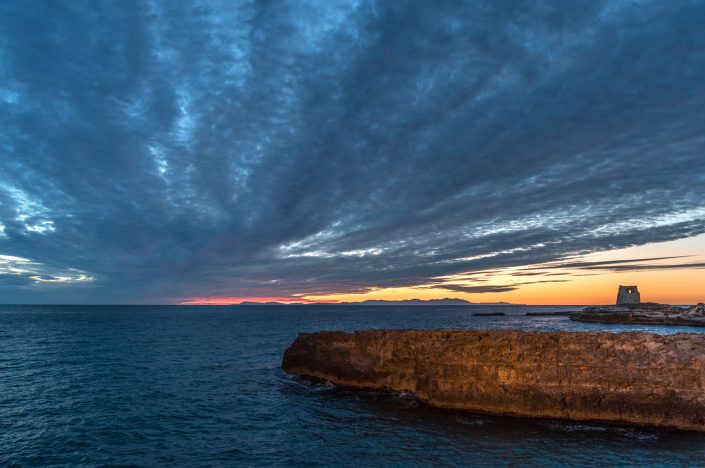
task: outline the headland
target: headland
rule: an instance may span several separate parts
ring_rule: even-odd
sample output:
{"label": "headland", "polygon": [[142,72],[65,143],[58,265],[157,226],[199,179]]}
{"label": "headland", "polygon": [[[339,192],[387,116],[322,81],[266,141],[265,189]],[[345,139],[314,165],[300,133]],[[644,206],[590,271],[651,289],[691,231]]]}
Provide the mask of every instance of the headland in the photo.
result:
{"label": "headland", "polygon": [[523,332],[511,330],[480,331],[476,330],[372,330],[352,333],[336,332],[302,333],[285,352],[282,366],[286,372],[303,377],[327,381],[343,387],[413,393],[422,401],[432,406],[494,414],[587,421],[601,421],[705,431],[705,334],[660,335],[641,332],[616,333],[602,332]]}
{"label": "headland", "polygon": [[641,302],[641,296],[637,286],[624,286],[620,285],[618,291],[616,305],[610,306],[598,306],[586,307],[581,311],[570,314],[570,319],[576,321],[609,324],[633,324],[656,325],[687,326],[705,327],[705,304],[701,303],[694,306],[675,306],[667,304],[661,304],[650,302]]}

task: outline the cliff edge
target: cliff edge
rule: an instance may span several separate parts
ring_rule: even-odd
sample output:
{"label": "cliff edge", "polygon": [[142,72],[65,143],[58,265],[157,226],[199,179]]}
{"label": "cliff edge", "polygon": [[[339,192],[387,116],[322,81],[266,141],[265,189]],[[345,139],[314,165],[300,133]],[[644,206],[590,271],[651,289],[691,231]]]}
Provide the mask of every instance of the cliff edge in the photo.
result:
{"label": "cliff edge", "polygon": [[667,336],[641,332],[616,333],[600,332],[523,332],[511,330],[475,331],[372,330],[352,333],[326,332],[300,334],[285,352],[282,367],[286,372],[303,377],[325,380],[344,387],[412,393],[431,406],[505,415],[615,422],[705,431],[705,335],[681,333]]}

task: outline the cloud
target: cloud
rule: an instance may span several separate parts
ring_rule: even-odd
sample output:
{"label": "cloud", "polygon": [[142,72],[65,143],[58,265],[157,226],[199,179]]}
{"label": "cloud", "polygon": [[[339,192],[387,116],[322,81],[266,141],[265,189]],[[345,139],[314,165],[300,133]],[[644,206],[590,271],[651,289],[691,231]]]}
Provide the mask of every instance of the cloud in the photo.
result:
{"label": "cloud", "polygon": [[72,268],[61,271],[53,267],[47,266],[27,258],[5,255],[0,255],[0,289],[4,292],[12,292],[13,288],[18,288],[36,293],[38,286],[49,283],[63,286],[70,285],[75,286],[81,284],[89,284],[95,280],[95,278],[84,272]]}
{"label": "cloud", "polygon": [[667,264],[649,263],[634,263],[634,261],[611,261],[607,262],[590,262],[567,264],[560,264],[552,266],[552,268],[569,268],[579,270],[596,270],[619,271],[659,270],[676,269],[696,269],[705,268],[705,262],[671,263]]}
{"label": "cloud", "polygon": [[7,2],[0,4],[0,149],[0,253],[40,262],[45,270],[32,276],[57,278],[72,269],[96,279],[89,288],[43,282],[30,292],[3,275],[0,282],[6,301],[151,302],[213,296],[288,296],[292,294],[360,291],[369,288],[433,283],[438,276],[555,261],[571,255],[689,237],[705,232],[705,118],[704,9],[701,2],[611,1],[557,2],[395,2],[344,0],[327,2],[305,1],[276,5],[265,2],[202,2],[189,8],[160,2],[94,4]]}
{"label": "cloud", "polygon": [[[446,283],[433,284],[432,288],[444,289],[458,292],[462,292],[475,294],[488,293],[497,293],[513,291],[518,289],[524,285],[547,283],[556,283],[567,282],[567,279],[559,279],[555,280],[543,280],[526,282],[522,282],[500,285],[470,285]],[[473,283],[478,280],[472,279]]]}
{"label": "cloud", "polygon": [[[443,285],[442,289],[445,289],[458,292],[463,292],[476,294],[483,293],[498,293],[512,291],[518,289],[518,286],[514,285],[490,285],[474,286],[452,285]],[[441,288],[440,286],[437,287]]]}

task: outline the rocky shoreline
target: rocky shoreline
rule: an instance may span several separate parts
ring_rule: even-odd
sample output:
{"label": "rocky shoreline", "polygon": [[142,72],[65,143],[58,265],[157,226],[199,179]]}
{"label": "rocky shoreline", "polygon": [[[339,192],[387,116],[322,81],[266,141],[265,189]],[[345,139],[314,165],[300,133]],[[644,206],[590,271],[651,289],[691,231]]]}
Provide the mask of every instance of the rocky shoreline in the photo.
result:
{"label": "rocky shoreline", "polygon": [[302,333],[285,352],[282,367],[287,372],[302,377],[328,381],[343,387],[412,393],[429,405],[491,414],[637,424],[705,431],[705,335],[681,333],[667,336],[640,332],[616,333],[600,332],[523,332],[511,330],[482,331],[406,330],[375,330],[351,333],[337,332]]}
{"label": "rocky shoreline", "polygon": [[636,324],[705,327],[705,304],[701,303],[689,308],[653,303],[643,303],[625,306],[607,306],[587,307],[581,311],[570,314],[570,319],[576,321],[609,324]]}

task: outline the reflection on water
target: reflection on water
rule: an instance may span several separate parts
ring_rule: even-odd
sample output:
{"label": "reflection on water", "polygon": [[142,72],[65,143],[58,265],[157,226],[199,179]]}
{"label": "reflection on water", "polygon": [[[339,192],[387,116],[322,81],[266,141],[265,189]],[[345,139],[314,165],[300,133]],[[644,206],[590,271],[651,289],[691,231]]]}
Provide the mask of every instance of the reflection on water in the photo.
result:
{"label": "reflection on water", "polygon": [[[438,464],[488,466],[575,465],[697,465],[705,462],[705,434],[598,424],[496,417],[430,408],[409,395],[353,391],[302,381],[281,372],[281,354],[299,332],[326,329],[413,328],[510,328],[540,330],[647,330],[668,333],[700,330],[683,327],[616,326],[571,322],[565,317],[524,317],[526,310],[562,310],[554,307],[285,307],[214,308],[198,307],[31,307],[1,306],[0,315],[0,465],[86,465],[132,463],[147,465],[335,465]],[[499,310],[508,314],[503,317],[476,317],[473,312]]]}

